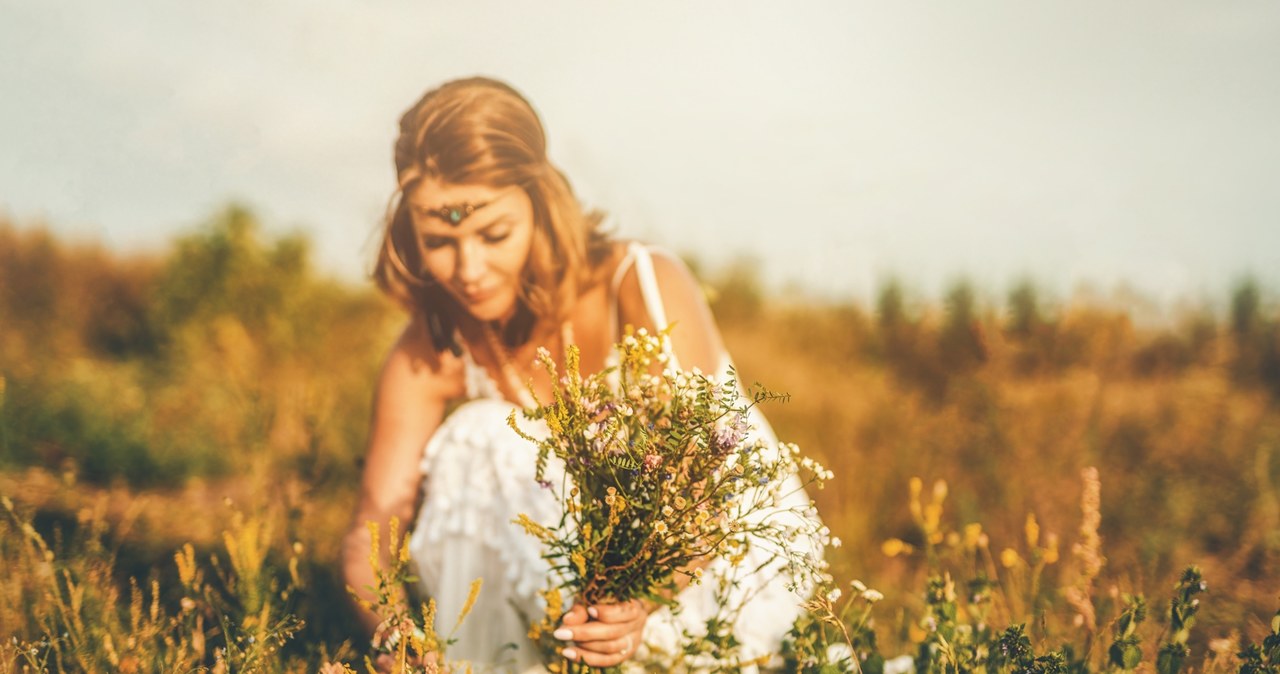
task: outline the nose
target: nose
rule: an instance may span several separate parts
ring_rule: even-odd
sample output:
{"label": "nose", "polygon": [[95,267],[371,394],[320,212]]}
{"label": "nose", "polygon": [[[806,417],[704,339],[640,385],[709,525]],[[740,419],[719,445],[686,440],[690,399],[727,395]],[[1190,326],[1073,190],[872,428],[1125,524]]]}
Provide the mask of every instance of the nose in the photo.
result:
{"label": "nose", "polygon": [[469,238],[460,242],[458,248],[457,277],[460,282],[468,285],[478,282],[484,275],[485,267],[484,250],[479,241]]}

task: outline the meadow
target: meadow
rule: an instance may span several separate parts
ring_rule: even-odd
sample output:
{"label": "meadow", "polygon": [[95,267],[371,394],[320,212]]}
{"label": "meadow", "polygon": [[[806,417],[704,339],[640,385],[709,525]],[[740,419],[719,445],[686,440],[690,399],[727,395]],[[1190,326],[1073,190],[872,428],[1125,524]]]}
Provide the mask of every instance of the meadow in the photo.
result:
{"label": "meadow", "polygon": [[[884,593],[873,622],[882,653],[912,652],[929,611],[927,576],[945,571],[958,581],[985,577],[997,591],[993,623],[1024,625],[1037,644],[1089,651],[1090,672],[1106,667],[1105,643],[1132,594],[1145,594],[1154,616],[1140,645],[1150,660],[1167,632],[1168,599],[1188,565],[1198,565],[1208,583],[1190,639],[1193,669],[1212,669],[1207,653],[1230,660],[1243,643],[1267,639],[1280,593],[1280,315],[1266,289],[1242,279],[1221,306],[1166,309],[1160,322],[1139,321],[1133,299],[1092,293],[1052,302],[1028,279],[994,302],[960,279],[940,298],[920,297],[903,282],[886,281],[872,307],[765,291],[749,261],[700,274],[742,378],[792,395],[763,409],[778,433],[833,470],[837,478],[811,496],[842,546],[828,551],[836,577],[846,586],[855,579]],[[362,655],[337,568],[338,544],[354,503],[373,382],[382,356],[405,318],[368,285],[335,282],[314,270],[305,237],[269,237],[251,212],[233,205],[156,256],[126,256],[89,244],[60,240],[38,227],[0,220],[0,537],[0,671],[189,671],[194,664],[222,671],[318,671],[326,661],[358,662]],[[1089,469],[1095,467],[1100,493],[1090,521]],[[1085,586],[1092,616],[1083,616],[1079,593]]]}

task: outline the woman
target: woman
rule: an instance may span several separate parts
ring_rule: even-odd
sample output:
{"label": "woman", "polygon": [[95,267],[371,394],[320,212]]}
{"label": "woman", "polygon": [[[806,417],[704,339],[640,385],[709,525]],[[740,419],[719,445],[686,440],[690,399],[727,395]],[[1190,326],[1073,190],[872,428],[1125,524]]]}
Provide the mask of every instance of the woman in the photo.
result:
{"label": "woman", "polygon": [[[350,588],[371,586],[366,522],[416,521],[409,547],[424,590],[436,599],[445,633],[465,600],[470,581],[481,576],[485,583],[473,611],[458,631],[449,657],[518,672],[537,664],[538,656],[523,635],[542,610],[536,593],[546,582],[547,568],[536,542],[510,523],[519,512],[553,521],[557,503],[533,480],[536,450],[505,426],[513,404],[528,405],[527,382],[546,400],[553,382],[532,364],[538,346],[560,355],[569,342],[579,347],[583,373],[603,370],[623,325],[659,330],[673,323],[672,352],[683,367],[722,372],[728,361],[722,341],[695,279],[675,257],[611,239],[602,231],[600,214],[582,210],[564,177],[547,160],[544,132],[536,112],[520,94],[502,82],[476,78],[450,82],[428,93],[402,117],[395,153],[400,195],[389,216],[374,275],[381,289],[400,302],[412,317],[386,359],[376,389],[372,424],[358,510],[344,544],[344,573]],[[680,624],[640,603],[572,607],[555,636],[566,641],[564,656],[600,668],[677,647]],[[795,596],[765,587],[752,590],[760,615],[743,628],[763,650],[773,649],[797,612]],[[366,612],[360,618],[371,632],[377,619]],[[696,603],[688,591],[678,596],[681,603]]]}

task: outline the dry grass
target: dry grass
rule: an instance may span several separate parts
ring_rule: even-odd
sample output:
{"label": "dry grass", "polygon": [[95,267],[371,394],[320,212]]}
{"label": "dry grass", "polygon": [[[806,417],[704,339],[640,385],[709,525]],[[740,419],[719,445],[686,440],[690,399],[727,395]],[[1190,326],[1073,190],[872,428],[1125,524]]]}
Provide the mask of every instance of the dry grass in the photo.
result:
{"label": "dry grass", "polygon": [[[846,545],[832,554],[838,576],[861,579],[888,595],[879,613],[882,644],[889,653],[909,642],[927,567],[919,557],[884,555],[881,542],[896,538],[922,549],[925,542],[908,506],[910,478],[950,485],[940,525],[960,536],[966,524],[981,523],[995,558],[1007,547],[1030,561],[1026,515],[1033,514],[1043,535],[1056,534],[1060,560],[1043,566],[1037,589],[1019,588],[1026,615],[1044,615],[1045,630],[1066,628],[1076,612],[1062,592],[1080,578],[1071,547],[1081,541],[1081,469],[1096,465],[1101,475],[1101,540],[1106,562],[1096,581],[1099,631],[1118,613],[1120,591],[1164,598],[1185,565],[1199,563],[1210,583],[1196,639],[1264,636],[1280,585],[1280,414],[1267,360],[1279,342],[1276,318],[1259,309],[1247,336],[1204,314],[1173,329],[1136,328],[1124,310],[1088,302],[1050,311],[1018,328],[993,308],[973,308],[959,323],[955,305],[892,321],[859,307],[773,303],[747,288],[722,284],[715,307],[743,378],[792,394],[791,402],[764,408],[781,438],[796,442],[838,476],[815,496],[824,519]],[[373,375],[400,318],[369,289],[343,286],[314,276],[295,240],[264,241],[241,211],[231,211],[181,242],[166,259],[125,259],[0,223],[0,491],[26,511],[59,560],[75,563],[77,537],[96,532],[104,543],[112,569],[92,577],[118,588],[116,611],[128,618],[134,576],[147,603],[151,576],[162,582],[157,625],[181,613],[172,554],[190,542],[203,561],[220,551],[235,516],[227,501],[275,534],[264,562],[281,579],[294,555],[305,582],[292,596],[290,607],[307,623],[288,648],[308,667],[317,666],[353,635],[337,570],[338,543],[353,502]],[[45,573],[38,559],[27,566],[7,566],[0,588],[2,631],[36,641],[41,624],[22,603]],[[13,526],[3,530],[10,554],[22,547]]]}

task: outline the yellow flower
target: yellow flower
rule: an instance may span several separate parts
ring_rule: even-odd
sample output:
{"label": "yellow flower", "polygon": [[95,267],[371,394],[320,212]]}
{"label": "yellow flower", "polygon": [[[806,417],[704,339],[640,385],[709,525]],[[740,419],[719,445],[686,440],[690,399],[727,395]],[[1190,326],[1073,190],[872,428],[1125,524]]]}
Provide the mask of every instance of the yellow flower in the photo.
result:
{"label": "yellow flower", "polygon": [[455,632],[459,629],[463,622],[474,606],[482,587],[483,578],[476,578],[471,585],[468,596],[457,618],[457,621],[453,629]]}
{"label": "yellow flower", "polygon": [[514,522],[521,526],[527,533],[544,541],[548,541],[554,539],[554,533],[548,528],[532,520],[527,514],[521,513]]}
{"label": "yellow flower", "polygon": [[918,523],[923,523],[923,518],[922,509],[920,501],[920,495],[922,491],[923,484],[921,479],[917,477],[912,477],[909,482],[909,509],[914,520]]}
{"label": "yellow flower", "polygon": [[196,565],[194,547],[189,543],[185,543],[180,553],[175,553],[175,561],[179,571],[180,582],[185,586],[190,587],[194,585],[196,577],[197,566]]}
{"label": "yellow flower", "polygon": [[980,523],[971,523],[965,525],[963,535],[963,545],[966,550],[972,551],[977,547],[982,531],[982,527]]}
{"label": "yellow flower", "polygon": [[1043,550],[1045,564],[1055,564],[1059,559],[1059,552],[1058,539],[1056,534],[1051,533],[1046,535],[1046,546]]}
{"label": "yellow flower", "polygon": [[921,627],[915,624],[910,624],[908,627],[908,638],[911,642],[916,644],[923,643],[928,636],[928,633]]}
{"label": "yellow flower", "polygon": [[1017,552],[1011,548],[1005,548],[1001,553],[1000,558],[1002,566],[1006,568],[1011,568],[1018,564],[1022,561]]}
{"label": "yellow flower", "polygon": [[945,499],[948,493],[948,486],[944,480],[936,480],[933,486],[932,495],[932,502],[935,504],[940,505]]}
{"label": "yellow flower", "polygon": [[896,538],[892,538],[884,541],[881,547],[883,554],[889,557],[894,557],[903,554],[910,554],[913,550],[912,546],[901,540]]}

